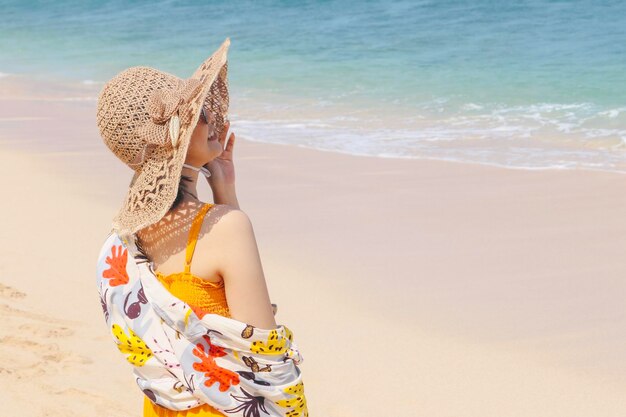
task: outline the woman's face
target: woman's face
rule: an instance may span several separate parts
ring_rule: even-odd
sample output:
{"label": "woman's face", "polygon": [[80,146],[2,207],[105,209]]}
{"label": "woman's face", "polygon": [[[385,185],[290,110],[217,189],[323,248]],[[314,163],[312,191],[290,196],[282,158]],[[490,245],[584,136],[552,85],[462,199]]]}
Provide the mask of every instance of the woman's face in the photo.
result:
{"label": "woman's face", "polygon": [[218,133],[215,127],[215,118],[212,112],[206,109],[204,112],[208,118],[208,124],[201,113],[197,124],[192,134],[186,157],[185,163],[199,167],[219,156],[223,151],[222,145],[218,139]]}

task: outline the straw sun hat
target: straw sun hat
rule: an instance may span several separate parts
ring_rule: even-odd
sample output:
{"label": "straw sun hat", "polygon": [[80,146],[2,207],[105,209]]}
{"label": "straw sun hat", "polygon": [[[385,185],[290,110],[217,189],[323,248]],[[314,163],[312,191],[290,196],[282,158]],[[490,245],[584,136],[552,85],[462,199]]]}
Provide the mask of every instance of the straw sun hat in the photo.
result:
{"label": "straw sun hat", "polygon": [[227,75],[227,54],[231,39],[227,37],[220,47],[198,67],[190,78],[184,79],[153,68],[142,66],[132,67],[122,71],[107,82],[99,94],[97,106],[97,125],[106,145],[118,158],[135,171],[122,207],[113,220],[113,229],[121,236],[129,236],[161,219],[167,212],[175,200],[183,166],[191,136],[199,118],[203,106],[215,116],[217,133],[222,132],[227,116],[229,101]]}

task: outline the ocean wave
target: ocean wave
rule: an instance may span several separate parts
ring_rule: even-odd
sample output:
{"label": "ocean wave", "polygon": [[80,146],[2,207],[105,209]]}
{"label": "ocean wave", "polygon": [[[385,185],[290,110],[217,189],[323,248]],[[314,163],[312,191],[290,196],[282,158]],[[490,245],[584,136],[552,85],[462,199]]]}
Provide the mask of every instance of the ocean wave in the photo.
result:
{"label": "ocean wave", "polygon": [[588,120],[602,116],[600,110],[591,115],[593,107],[587,104],[562,105],[546,104],[494,110],[487,113],[468,115],[459,115],[425,121],[420,117],[418,125],[412,126],[380,128],[368,124],[367,118],[362,118],[360,124],[354,122],[355,117],[346,118],[337,116],[331,118],[306,120],[274,119],[253,120],[232,116],[233,125],[241,137],[255,141],[296,145],[322,150],[369,156],[405,158],[419,158],[449,160],[525,169],[588,169],[626,173],[626,128],[585,127],[584,122],[566,114],[560,118],[551,117],[546,113],[579,110],[589,112]]}

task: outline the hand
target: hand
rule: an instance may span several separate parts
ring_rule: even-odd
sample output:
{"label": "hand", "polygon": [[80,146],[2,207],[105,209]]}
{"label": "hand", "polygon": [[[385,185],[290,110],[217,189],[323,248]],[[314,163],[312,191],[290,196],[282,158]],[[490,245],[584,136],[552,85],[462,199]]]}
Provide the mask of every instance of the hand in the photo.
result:
{"label": "hand", "polygon": [[227,121],[224,125],[223,131],[218,139],[224,150],[221,155],[204,165],[212,173],[208,179],[208,181],[210,186],[227,186],[234,185],[235,181],[235,172],[233,160],[233,153],[235,138],[235,134],[231,133],[227,144],[225,145],[227,132],[230,126],[230,121]]}

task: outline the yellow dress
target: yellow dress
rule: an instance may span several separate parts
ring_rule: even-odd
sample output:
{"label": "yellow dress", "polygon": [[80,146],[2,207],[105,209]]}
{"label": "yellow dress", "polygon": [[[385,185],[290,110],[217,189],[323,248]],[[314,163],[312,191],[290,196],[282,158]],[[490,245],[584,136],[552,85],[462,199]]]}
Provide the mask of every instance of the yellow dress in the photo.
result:
{"label": "yellow dress", "polygon": [[[209,313],[230,317],[230,313],[227,304],[223,279],[218,283],[213,283],[191,274],[190,267],[199,232],[205,215],[213,205],[206,203],[199,211],[193,221],[190,231],[186,251],[185,268],[183,272],[164,275],[157,271],[155,273],[160,282],[174,295],[188,304],[200,318]],[[144,397],[143,417],[224,417],[225,415],[210,405],[206,404],[187,410],[180,411],[170,410],[155,404],[146,396]]]}

